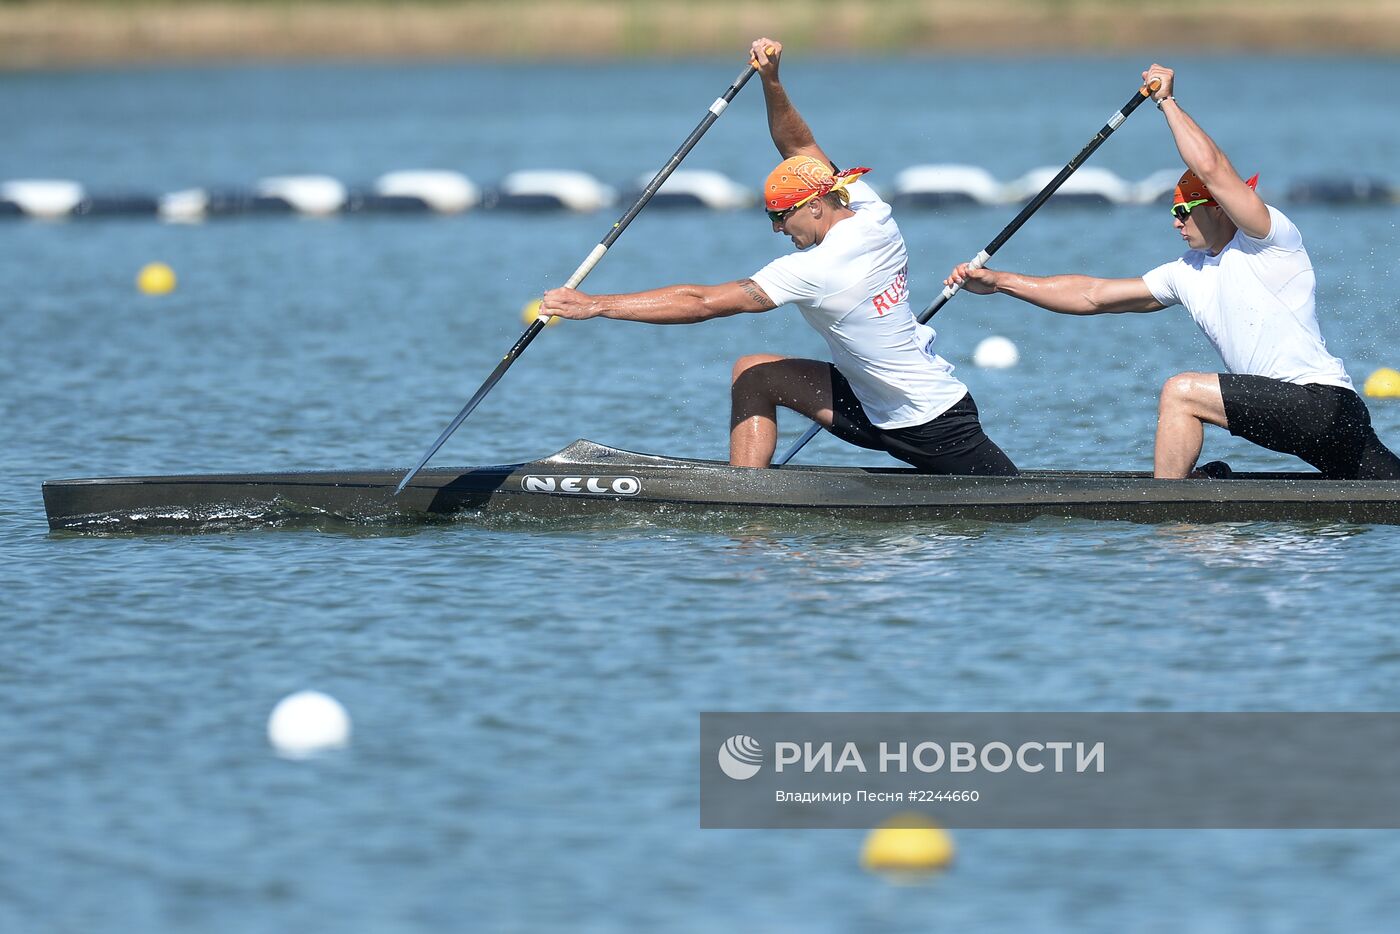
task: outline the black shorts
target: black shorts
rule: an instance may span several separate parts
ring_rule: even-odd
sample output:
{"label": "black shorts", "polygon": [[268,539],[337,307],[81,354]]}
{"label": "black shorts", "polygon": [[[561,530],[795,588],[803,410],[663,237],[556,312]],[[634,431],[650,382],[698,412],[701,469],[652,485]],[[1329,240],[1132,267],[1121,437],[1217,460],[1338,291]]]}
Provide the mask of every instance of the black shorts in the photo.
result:
{"label": "black shorts", "polygon": [[1261,376],[1241,374],[1219,374],[1228,431],[1267,449],[1296,456],[1315,467],[1328,479],[1400,479],[1400,458],[1390,451],[1375,434],[1365,402],[1352,390],[1325,384],[1295,384]]}
{"label": "black shorts", "polygon": [[827,430],[843,440],[864,448],[884,451],[926,473],[970,475],[1015,476],[1019,471],[1000,448],[985,435],[980,424],[977,407],[969,393],[943,414],[922,425],[893,429],[878,428],[871,423],[845,377],[833,364],[830,368],[833,392],[834,425]]}

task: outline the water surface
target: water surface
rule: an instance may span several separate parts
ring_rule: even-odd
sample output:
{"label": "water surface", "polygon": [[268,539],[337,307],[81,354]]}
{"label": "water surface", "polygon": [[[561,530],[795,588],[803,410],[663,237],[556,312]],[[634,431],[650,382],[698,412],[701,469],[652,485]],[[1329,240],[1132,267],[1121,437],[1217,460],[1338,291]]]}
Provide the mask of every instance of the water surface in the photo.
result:
{"label": "water surface", "polygon": [[[959,865],[933,886],[893,887],[858,869],[859,833],[699,832],[695,742],[699,710],[1393,710],[1399,701],[1400,529],[1322,524],[1155,526],[1095,522],[844,524],[718,516],[711,521],[475,525],[102,537],[48,534],[38,490],[46,477],[410,465],[521,332],[520,305],[569,275],[614,217],[481,213],[458,217],[252,218],[176,227],[140,220],[0,224],[4,365],[0,372],[1,705],[0,928],[20,930],[832,929],[1383,930],[1400,907],[1392,876],[1400,845],[1394,833],[958,833]],[[454,167],[487,184],[515,168],[583,168],[616,185],[657,169],[735,73],[733,62],[670,65],[301,67],[0,75],[0,177],[70,177],[104,191],[247,183],[265,174],[315,170],[360,183],[395,168]],[[547,330],[434,463],[495,464],[545,455],[578,438],[681,456],[723,455],[729,365],[746,351],[820,355],[822,342],[789,309],[686,329],[591,321]],[[1143,63],[1124,60],[948,60],[792,62],[789,86],[835,159],[876,166],[875,184],[916,162],[967,161],[1006,179],[1071,158],[1131,90]],[[989,433],[1024,466],[1148,468],[1157,389],[1173,372],[1219,366],[1184,312],[1076,321],[1001,299],[960,296],[937,318],[941,348],[977,396]],[[1400,75],[1390,60],[1235,59],[1180,62],[1179,98],[1265,184],[1328,171],[1394,172],[1400,139],[1382,96]],[[1395,210],[1284,207],[1302,229],[1318,270],[1322,330],[1357,380],[1396,360]],[[740,278],[783,251],[758,214],[644,212],[588,281],[599,291]],[[1135,276],[1179,251],[1163,210],[1044,210],[998,256],[1010,268]],[[994,208],[902,215],[916,301],[932,300],[944,270],[978,251],[1014,213]],[[333,692],[356,718],[350,749],[309,763],[276,759],[262,735],[275,700],[304,686]],[[747,90],[686,162],[754,183],[773,163],[756,88]],[[1159,114],[1144,108],[1093,159],[1130,180],[1177,163]],[[1205,453],[1247,470],[1296,464],[1212,430]],[[1023,362],[1006,372],[974,369],[971,348],[993,333],[1016,341]],[[157,258],[177,269],[181,287],[163,300],[135,294],[135,270]],[[802,452],[807,463],[879,463],[824,436]],[[1400,405],[1371,404],[1381,437],[1400,442]],[[1243,90],[1267,73],[1278,108]]]}

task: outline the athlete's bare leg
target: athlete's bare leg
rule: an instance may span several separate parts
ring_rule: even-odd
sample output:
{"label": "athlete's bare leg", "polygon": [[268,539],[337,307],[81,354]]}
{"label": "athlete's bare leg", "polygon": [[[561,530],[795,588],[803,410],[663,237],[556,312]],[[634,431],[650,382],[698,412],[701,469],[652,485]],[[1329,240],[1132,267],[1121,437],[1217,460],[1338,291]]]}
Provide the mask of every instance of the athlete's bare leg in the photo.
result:
{"label": "athlete's bare leg", "polygon": [[731,388],[730,461],[732,466],[763,468],[770,465],[775,451],[777,438],[776,408],[780,406],[797,411],[827,428],[833,423],[833,394],[829,365],[825,362],[763,354],[742,356],[734,365]]}
{"label": "athlete's bare leg", "polygon": [[1218,374],[1188,372],[1176,375],[1165,383],[1161,392],[1154,455],[1154,477],[1178,479],[1189,476],[1202,450],[1205,422],[1227,428],[1227,422]]}

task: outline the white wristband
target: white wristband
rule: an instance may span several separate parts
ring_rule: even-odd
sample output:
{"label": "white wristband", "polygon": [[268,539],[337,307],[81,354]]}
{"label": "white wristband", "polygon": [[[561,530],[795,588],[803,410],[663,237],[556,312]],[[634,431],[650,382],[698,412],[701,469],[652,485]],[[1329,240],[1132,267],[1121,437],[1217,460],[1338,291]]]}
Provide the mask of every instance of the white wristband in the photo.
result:
{"label": "white wristband", "polygon": [[1156,102],[1157,109],[1163,110],[1163,104],[1168,101],[1176,102],[1174,96],[1170,96]]}

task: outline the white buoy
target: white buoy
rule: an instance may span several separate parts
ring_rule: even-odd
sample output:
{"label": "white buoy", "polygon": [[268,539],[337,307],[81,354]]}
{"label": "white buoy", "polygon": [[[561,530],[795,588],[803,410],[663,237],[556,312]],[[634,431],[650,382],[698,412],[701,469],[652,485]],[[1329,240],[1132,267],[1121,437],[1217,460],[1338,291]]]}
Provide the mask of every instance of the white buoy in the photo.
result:
{"label": "white buoy", "polygon": [[16,204],[27,216],[50,219],[69,216],[87,195],[81,183],[65,180],[34,179],[11,180],[0,184],[0,199]]}
{"label": "white buoy", "polygon": [[[1135,187],[1104,167],[1088,166],[1080,169],[1067,178],[1050,201],[1050,206],[1080,203],[1097,203],[1124,204],[1134,201]],[[1026,201],[1035,196],[1063,169],[1059,166],[1036,168],[1006,187],[1008,201]]]}
{"label": "white buoy", "polygon": [[[708,170],[689,170],[681,169],[669,176],[658,190],[652,202],[654,206],[671,205],[695,205],[717,210],[734,210],[748,208],[755,203],[756,197],[753,192],[718,171]],[[654,174],[645,174],[634,178],[634,192],[640,194],[654,178]]]}
{"label": "white buoy", "polygon": [[1170,197],[1174,190],[1183,171],[1179,167],[1159,170],[1132,185],[1133,194],[1132,201],[1142,204],[1151,204],[1170,201]]}
{"label": "white buoy", "polygon": [[180,190],[162,195],[158,202],[158,214],[165,221],[190,223],[204,220],[208,209],[210,199],[208,191],[202,188]]}
{"label": "white buoy", "polygon": [[382,175],[375,181],[374,188],[376,194],[389,197],[416,197],[423,201],[436,212],[450,214],[466,211],[478,205],[481,200],[481,192],[478,186],[461,173],[443,170],[401,170]]}
{"label": "white buoy", "polygon": [[297,213],[318,216],[334,214],[343,208],[348,197],[348,192],[344,184],[332,177],[323,175],[294,175],[261,178],[255,186],[255,193],[263,197],[274,197],[284,199]]}
{"label": "white buoy", "polygon": [[899,172],[893,180],[894,197],[906,203],[934,205],[958,203],[996,204],[1002,199],[1002,187],[990,173],[979,167],[956,164],[929,164],[909,167]]}
{"label": "white buoy", "polygon": [[351,723],[345,708],[334,698],[320,692],[307,690],[291,694],[280,701],[270,715],[267,729],[269,741],[279,754],[291,758],[302,758],[326,750],[346,746],[350,735]]}
{"label": "white buoy", "polygon": [[555,207],[578,212],[590,212],[608,206],[615,200],[616,192],[589,174],[579,171],[553,170],[520,170],[509,174],[500,182],[500,199],[503,206],[516,207]]}
{"label": "white buoy", "polygon": [[984,339],[975,347],[973,361],[977,367],[1000,369],[1014,367],[1019,361],[1019,353],[1014,343],[1007,338],[1000,336],[993,336]]}

